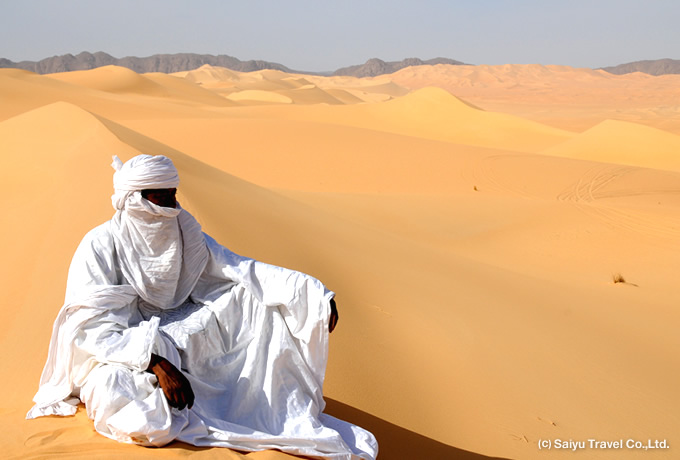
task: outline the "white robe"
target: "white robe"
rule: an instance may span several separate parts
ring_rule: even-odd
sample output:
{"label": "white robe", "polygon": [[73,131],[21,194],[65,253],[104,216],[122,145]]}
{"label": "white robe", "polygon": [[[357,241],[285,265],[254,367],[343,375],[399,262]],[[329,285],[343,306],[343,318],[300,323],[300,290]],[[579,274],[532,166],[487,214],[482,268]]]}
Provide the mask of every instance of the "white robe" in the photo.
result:
{"label": "white robe", "polygon": [[[184,232],[184,248],[205,244],[208,253],[199,277],[192,281],[191,295],[180,306],[163,310],[144,301],[126,279],[115,250],[114,219],[89,232],[78,247],[69,270],[66,300],[55,322],[49,352],[33,408],[28,412],[27,419],[47,415],[74,415],[79,400],[83,401],[98,433],[122,442],[161,447],[174,439],[198,446],[219,446],[248,451],[274,449],[298,455],[344,459],[377,457],[377,443],[371,432],[323,413],[324,405],[322,389],[328,353],[329,302],[334,294],[312,276],[238,256],[195,228]],[[154,374],[146,371],[152,352],[166,358],[188,377],[195,395],[194,407],[180,410],[169,406]],[[180,224],[184,231],[195,220],[183,210]],[[185,253],[183,258],[190,260],[193,254]]]}

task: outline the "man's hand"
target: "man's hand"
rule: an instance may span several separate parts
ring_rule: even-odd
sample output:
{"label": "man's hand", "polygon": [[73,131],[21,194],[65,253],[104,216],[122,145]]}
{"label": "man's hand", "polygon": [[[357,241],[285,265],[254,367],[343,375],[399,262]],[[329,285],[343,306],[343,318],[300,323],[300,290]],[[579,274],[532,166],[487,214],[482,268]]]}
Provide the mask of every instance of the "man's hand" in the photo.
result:
{"label": "man's hand", "polygon": [[331,313],[330,312],[329,327],[329,334],[331,331],[332,333],[335,328],[339,319],[339,316],[334,298],[333,297],[330,301]]}
{"label": "man's hand", "polygon": [[166,359],[152,353],[149,368],[146,370],[155,374],[159,384],[165,395],[170,406],[175,407],[181,410],[187,407],[191,408],[194,402],[194,394],[188,379],[172,364]]}

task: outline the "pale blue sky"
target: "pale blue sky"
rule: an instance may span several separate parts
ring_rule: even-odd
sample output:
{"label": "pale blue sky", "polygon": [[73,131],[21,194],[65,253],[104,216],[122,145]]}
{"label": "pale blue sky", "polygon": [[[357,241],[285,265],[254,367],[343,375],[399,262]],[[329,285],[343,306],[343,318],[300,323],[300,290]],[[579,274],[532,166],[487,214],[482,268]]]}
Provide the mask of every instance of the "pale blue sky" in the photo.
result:
{"label": "pale blue sky", "polygon": [[0,56],[14,61],[35,60],[67,53],[104,51],[116,57],[186,52],[231,55],[242,60],[259,59],[281,63],[295,70],[326,71],[364,62],[373,56],[389,61],[412,57],[429,58],[446,57],[474,64],[558,64],[579,67],[601,67],[645,59],[680,58],[680,0],[367,0],[183,0],[0,0]]}

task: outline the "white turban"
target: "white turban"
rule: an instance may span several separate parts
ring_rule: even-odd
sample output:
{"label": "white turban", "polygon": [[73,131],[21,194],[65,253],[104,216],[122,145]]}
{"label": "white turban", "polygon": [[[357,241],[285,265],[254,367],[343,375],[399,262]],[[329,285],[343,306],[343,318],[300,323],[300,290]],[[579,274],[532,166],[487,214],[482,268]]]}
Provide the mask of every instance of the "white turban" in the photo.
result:
{"label": "white turban", "polygon": [[124,163],[114,154],[112,166],[116,171],[113,177],[113,181],[115,193],[112,197],[112,203],[115,209],[119,210],[123,208],[127,199],[133,192],[148,189],[156,189],[177,188],[179,184],[179,177],[178,172],[171,160],[163,155],[154,156],[142,154],[135,157]]}

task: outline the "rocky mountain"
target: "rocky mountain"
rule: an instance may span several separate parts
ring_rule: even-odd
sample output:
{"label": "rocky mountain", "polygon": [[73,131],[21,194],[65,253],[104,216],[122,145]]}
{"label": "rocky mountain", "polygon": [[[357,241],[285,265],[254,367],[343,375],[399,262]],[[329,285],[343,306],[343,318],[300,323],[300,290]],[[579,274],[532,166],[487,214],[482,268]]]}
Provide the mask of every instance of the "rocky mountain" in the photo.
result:
{"label": "rocky mountain", "polygon": [[115,65],[129,68],[138,73],[157,72],[169,73],[196,69],[206,64],[228,68],[234,70],[245,72],[267,69],[274,69],[289,72],[295,72],[280,64],[257,60],[242,61],[234,57],[223,55],[205,55],[189,53],[171,54],[160,54],[147,57],[132,57],[116,58],[104,52],[91,53],[87,52],[82,52],[77,55],[69,54],[47,58],[36,62],[32,61],[24,61],[16,63],[6,59],[0,58],[0,68],[20,68],[41,74],[80,70],[86,70],[108,65]]}
{"label": "rocky mountain", "polygon": [[[259,60],[242,61],[234,57],[223,55],[207,55],[190,53],[170,54],[159,54],[147,57],[130,57],[116,58],[104,52],[82,52],[76,55],[70,54],[55,56],[38,61],[27,61],[15,62],[0,57],[0,68],[19,68],[42,74],[80,70],[86,70],[108,65],[114,65],[126,67],[138,73],[157,72],[169,73],[196,69],[206,64],[243,72],[247,72],[265,69],[273,69],[295,73],[314,73],[292,70],[282,64]],[[417,58],[409,58],[396,62],[386,62],[375,58],[369,60],[364,64],[342,68],[334,72],[322,73],[326,75],[349,75],[358,77],[375,76],[395,72],[405,67],[417,65],[452,64],[460,65],[464,63],[446,58],[437,58],[424,61]]]}
{"label": "rocky mountain", "polygon": [[625,74],[635,72],[641,72],[653,75],[676,74],[680,74],[680,60],[666,59],[660,59],[658,60],[646,60],[633,62],[610,67],[605,67],[601,69],[614,74]]}
{"label": "rocky mountain", "polygon": [[[82,52],[76,55],[70,54],[55,56],[38,61],[27,61],[15,62],[0,57],[0,68],[20,68],[41,74],[91,69],[107,65],[115,65],[129,68],[138,73],[157,72],[169,73],[181,71],[192,70],[207,64],[244,72],[268,69],[274,69],[294,73],[315,73],[292,70],[281,64],[260,60],[243,61],[227,55],[212,55],[188,53],[170,54],[159,54],[147,57],[129,57],[116,58],[104,52]],[[423,60],[416,58],[408,58],[401,61],[387,62],[373,57],[363,64],[341,68],[333,72],[323,73],[323,75],[370,77],[392,73],[409,66],[442,64],[463,65],[463,62],[445,58]],[[642,72],[653,75],[680,74],[680,60],[666,59],[638,61],[600,69],[615,74],[624,74],[634,72]]]}
{"label": "rocky mountain", "polygon": [[462,62],[446,58],[437,58],[424,61],[417,58],[409,58],[399,61],[386,62],[376,58],[374,58],[361,65],[357,65],[343,68],[336,70],[332,75],[341,76],[372,77],[380,75],[393,73],[403,68],[411,66],[444,64],[459,65],[464,65]]}

